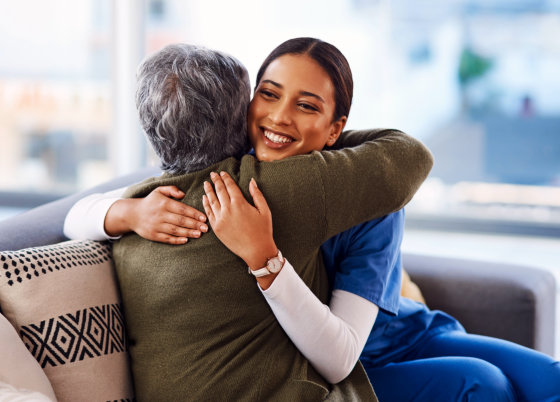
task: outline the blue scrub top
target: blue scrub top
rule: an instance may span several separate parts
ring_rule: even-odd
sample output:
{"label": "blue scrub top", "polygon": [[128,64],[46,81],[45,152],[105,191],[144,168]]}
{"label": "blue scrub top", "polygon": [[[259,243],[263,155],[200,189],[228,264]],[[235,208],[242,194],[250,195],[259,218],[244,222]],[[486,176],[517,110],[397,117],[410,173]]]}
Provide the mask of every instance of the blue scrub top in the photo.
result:
{"label": "blue scrub top", "polygon": [[415,348],[422,340],[444,331],[459,330],[464,331],[463,327],[452,317],[440,311],[431,311],[424,305],[400,296],[402,264],[400,248],[404,229],[404,209],[388,215],[356,226],[331,238],[321,246],[321,250],[332,290],[337,289],[344,290],[360,296],[377,305],[380,309],[371,333],[366,343],[360,359],[365,367],[376,367],[397,361]]}

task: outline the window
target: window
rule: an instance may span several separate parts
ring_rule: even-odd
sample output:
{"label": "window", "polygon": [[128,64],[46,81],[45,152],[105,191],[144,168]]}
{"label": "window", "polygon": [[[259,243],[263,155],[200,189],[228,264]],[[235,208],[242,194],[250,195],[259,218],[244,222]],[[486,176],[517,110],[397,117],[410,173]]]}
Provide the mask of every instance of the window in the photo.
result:
{"label": "window", "polygon": [[7,191],[27,191],[65,194],[107,179],[113,174],[108,160],[107,145],[111,124],[110,49],[110,4],[108,0],[79,2],[58,0],[49,2],[31,1],[13,2],[3,8],[0,14],[0,123],[0,140],[3,145],[0,149],[0,189]]}
{"label": "window", "polygon": [[560,2],[553,0],[482,1],[476,0],[418,2],[413,0],[355,0],[216,1],[147,0],[143,2],[125,2],[131,10],[139,11],[144,24],[140,35],[131,34],[115,54],[110,50],[120,36],[114,32],[123,26],[115,12],[118,1],[103,0],[42,2],[29,0],[11,4],[0,16],[0,134],[3,146],[0,151],[1,189],[12,191],[38,190],[53,193],[63,193],[90,186],[122,171],[110,152],[123,156],[144,152],[122,144],[111,149],[111,140],[125,135],[114,119],[123,119],[136,125],[134,112],[115,113],[114,87],[133,74],[131,65],[124,75],[110,73],[114,57],[129,47],[141,47],[138,58],[129,57],[130,64],[172,42],[189,42],[223,50],[245,62],[253,82],[260,63],[274,47],[289,37],[314,36],[329,41],[341,49],[352,66],[355,81],[354,100],[347,128],[397,127],[427,143],[437,161],[429,178],[407,209],[410,225],[441,227],[555,235],[560,234],[560,50]]}

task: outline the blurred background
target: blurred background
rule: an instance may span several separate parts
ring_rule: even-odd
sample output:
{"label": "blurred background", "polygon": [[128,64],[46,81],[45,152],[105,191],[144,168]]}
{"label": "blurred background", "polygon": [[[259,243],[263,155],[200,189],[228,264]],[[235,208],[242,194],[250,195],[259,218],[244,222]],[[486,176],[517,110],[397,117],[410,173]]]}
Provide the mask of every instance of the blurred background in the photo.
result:
{"label": "blurred background", "polygon": [[355,96],[347,128],[396,127],[422,140],[433,151],[436,163],[430,176],[407,209],[407,229],[403,246],[407,251],[536,264],[557,269],[560,258],[560,0],[284,0],[280,1],[174,0],[0,0],[0,219],[155,162],[138,125],[133,101],[136,67],[143,58],[171,42],[191,42],[226,51],[247,64],[253,82],[260,63],[273,48],[286,39],[298,36],[315,36],[335,44],[347,57],[355,75]]}

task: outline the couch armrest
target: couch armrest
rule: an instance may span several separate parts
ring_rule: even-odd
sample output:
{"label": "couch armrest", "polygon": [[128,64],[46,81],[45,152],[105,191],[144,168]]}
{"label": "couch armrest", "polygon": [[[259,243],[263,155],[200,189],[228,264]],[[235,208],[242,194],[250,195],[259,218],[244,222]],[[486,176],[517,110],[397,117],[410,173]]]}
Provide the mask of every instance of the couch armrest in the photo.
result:
{"label": "couch armrest", "polygon": [[410,254],[403,254],[403,265],[420,288],[429,307],[447,312],[459,320],[468,332],[505,339],[530,347],[553,356],[555,351],[555,317],[557,289],[555,276],[545,269],[518,265]]}
{"label": "couch armrest", "polygon": [[87,190],[40,206],[0,222],[0,251],[11,250],[17,250],[29,247],[35,247],[53,244],[66,240],[63,234],[63,226],[66,215],[75,202],[89,194],[103,192],[131,185],[148,177],[157,175],[161,172],[156,168],[146,168],[125,176],[120,177]]}

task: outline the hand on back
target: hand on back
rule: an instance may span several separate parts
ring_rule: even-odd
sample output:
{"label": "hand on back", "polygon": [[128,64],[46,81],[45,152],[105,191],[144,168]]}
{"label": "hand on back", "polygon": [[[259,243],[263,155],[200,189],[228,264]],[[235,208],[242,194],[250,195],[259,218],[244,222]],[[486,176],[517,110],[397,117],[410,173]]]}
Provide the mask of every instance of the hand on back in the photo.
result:
{"label": "hand on back", "polygon": [[232,178],[225,172],[221,172],[220,175],[212,172],[211,177],[215,187],[215,193],[210,182],[205,182],[204,189],[206,194],[203,198],[203,204],[210,224],[215,234],[230,251],[242,258],[253,270],[264,266],[268,258],[277,255],[277,249],[273,239],[272,218],[270,210],[263,195],[258,188],[254,179],[250,182],[249,190],[253,198],[255,207],[248,203],[239,188]]}
{"label": "hand on back", "polygon": [[204,214],[191,207],[176,200],[184,197],[184,193],[175,186],[163,186],[155,189],[145,198],[125,199],[118,201],[109,209],[105,221],[105,231],[112,236],[123,234],[132,230],[142,237],[153,241],[171,244],[185,244],[189,238],[197,238],[208,229]]}

